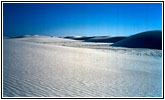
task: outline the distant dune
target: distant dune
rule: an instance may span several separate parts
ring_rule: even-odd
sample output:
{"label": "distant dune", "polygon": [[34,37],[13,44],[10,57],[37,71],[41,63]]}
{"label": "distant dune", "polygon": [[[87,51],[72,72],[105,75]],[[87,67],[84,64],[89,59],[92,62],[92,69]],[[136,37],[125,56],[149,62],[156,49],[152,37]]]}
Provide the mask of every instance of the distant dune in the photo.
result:
{"label": "distant dune", "polygon": [[92,36],[67,36],[63,38],[66,38],[76,40],[86,40],[94,37]]}
{"label": "distant dune", "polygon": [[124,39],[117,42],[111,45],[111,46],[120,47],[136,48],[144,48],[157,49],[161,50],[162,48],[162,31],[158,30],[156,31],[148,31],[136,34]]}
{"label": "distant dune", "polygon": [[36,35],[21,35],[23,36],[19,36],[7,37],[10,38],[28,38],[39,37],[37,38],[43,37],[41,38],[46,37],[50,37],[48,36]]}
{"label": "distant dune", "polygon": [[85,42],[93,42],[106,43],[114,43],[127,37],[119,36],[115,37],[105,36],[65,36],[67,37],[63,37],[66,38],[76,40],[81,40]]}
{"label": "distant dune", "polygon": [[85,40],[85,42],[96,42],[109,43],[114,43],[121,40],[127,38],[122,36],[115,37],[106,36],[102,37],[96,37]]}

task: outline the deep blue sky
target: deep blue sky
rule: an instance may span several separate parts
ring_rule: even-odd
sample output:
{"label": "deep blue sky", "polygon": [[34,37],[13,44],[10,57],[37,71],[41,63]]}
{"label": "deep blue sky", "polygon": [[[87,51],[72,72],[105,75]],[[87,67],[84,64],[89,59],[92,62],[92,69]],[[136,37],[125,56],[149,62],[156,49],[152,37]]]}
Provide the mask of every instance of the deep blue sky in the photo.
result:
{"label": "deep blue sky", "polygon": [[162,30],[162,3],[3,3],[3,30],[4,36],[15,36],[27,34],[51,35],[59,36],[76,35],[114,35],[129,35],[134,34],[140,32],[151,30]]}

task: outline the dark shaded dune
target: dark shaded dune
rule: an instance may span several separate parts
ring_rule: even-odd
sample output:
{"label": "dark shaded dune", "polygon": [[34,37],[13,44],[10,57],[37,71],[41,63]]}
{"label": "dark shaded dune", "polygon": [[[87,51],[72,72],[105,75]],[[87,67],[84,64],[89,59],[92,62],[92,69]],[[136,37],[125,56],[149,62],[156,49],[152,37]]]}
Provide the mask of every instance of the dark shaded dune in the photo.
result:
{"label": "dark shaded dune", "polygon": [[84,41],[87,42],[93,42],[106,43],[114,43],[121,40],[127,38],[125,37],[120,36],[122,37],[112,37],[106,36],[108,37],[100,37],[92,38]]}
{"label": "dark shaded dune", "polygon": [[16,36],[14,37],[7,37],[10,38],[24,38],[24,36]]}
{"label": "dark shaded dune", "polygon": [[77,38],[74,36],[64,36],[66,37],[62,37],[65,38],[72,39],[73,38]]}
{"label": "dark shaded dune", "polygon": [[162,48],[162,31],[158,30],[156,31],[148,31],[136,34],[124,39],[117,42],[111,45],[111,46],[120,47],[135,48],[144,48],[157,49],[161,50]]}

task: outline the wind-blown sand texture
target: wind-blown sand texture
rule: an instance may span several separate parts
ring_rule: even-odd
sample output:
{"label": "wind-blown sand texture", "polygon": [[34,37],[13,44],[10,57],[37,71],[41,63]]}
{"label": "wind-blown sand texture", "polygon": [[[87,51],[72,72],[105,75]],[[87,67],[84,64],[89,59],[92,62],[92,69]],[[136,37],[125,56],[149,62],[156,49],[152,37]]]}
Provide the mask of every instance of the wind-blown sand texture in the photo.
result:
{"label": "wind-blown sand texture", "polygon": [[114,47],[110,46],[109,47],[110,43],[92,43],[54,37],[50,37],[28,36],[29,37],[3,39],[3,96],[6,97],[72,97],[162,97],[162,50],[151,49],[131,48]]}

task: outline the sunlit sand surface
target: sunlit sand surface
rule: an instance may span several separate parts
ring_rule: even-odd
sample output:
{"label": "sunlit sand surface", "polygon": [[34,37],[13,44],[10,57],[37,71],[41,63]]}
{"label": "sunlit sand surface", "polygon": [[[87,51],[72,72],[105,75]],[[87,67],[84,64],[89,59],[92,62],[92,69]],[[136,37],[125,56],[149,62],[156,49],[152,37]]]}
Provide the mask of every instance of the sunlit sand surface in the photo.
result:
{"label": "sunlit sand surface", "polygon": [[80,40],[74,40],[54,37],[38,36],[25,36],[27,37],[15,38],[3,39],[3,96],[6,97],[162,97],[162,50],[138,48],[133,48],[115,47],[109,46],[113,43],[99,43],[83,42]]}

